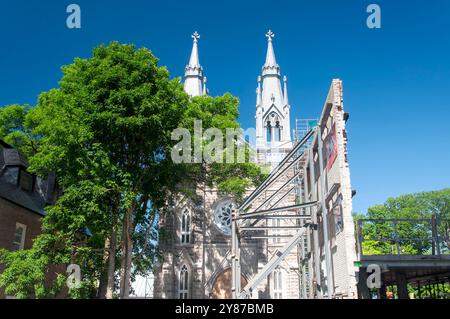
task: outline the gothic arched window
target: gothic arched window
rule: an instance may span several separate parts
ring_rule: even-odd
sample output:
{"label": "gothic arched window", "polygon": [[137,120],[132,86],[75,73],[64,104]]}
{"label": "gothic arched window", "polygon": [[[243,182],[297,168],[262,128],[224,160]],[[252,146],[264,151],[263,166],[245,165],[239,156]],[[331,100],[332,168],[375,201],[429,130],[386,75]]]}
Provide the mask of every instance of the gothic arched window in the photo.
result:
{"label": "gothic arched window", "polygon": [[182,214],[181,217],[181,244],[190,244],[191,240],[191,214],[189,210],[188,209],[184,209]]}
{"label": "gothic arched window", "polygon": [[275,127],[274,130],[274,141],[279,142],[281,139],[281,130],[279,121],[276,121]]}
{"label": "gothic arched window", "polygon": [[282,130],[282,126],[280,124],[280,119],[279,115],[275,112],[271,112],[269,116],[267,118],[266,127],[265,125],[266,131],[266,139],[268,143],[273,142],[277,142],[281,141]]}
{"label": "gothic arched window", "polygon": [[189,291],[189,273],[188,269],[186,265],[183,265],[180,271],[179,276],[179,299],[188,299]]}
{"label": "gothic arched window", "polygon": [[272,222],[272,225],[275,229],[273,230],[272,229],[272,234],[274,237],[272,240],[272,242],[276,244],[281,242],[281,238],[276,238],[281,235],[280,226],[281,228],[281,220],[279,219],[272,219],[271,224]]}
{"label": "gothic arched window", "polygon": [[269,144],[272,140],[272,129],[270,121],[268,121],[267,124],[266,128],[267,132],[267,141]]}

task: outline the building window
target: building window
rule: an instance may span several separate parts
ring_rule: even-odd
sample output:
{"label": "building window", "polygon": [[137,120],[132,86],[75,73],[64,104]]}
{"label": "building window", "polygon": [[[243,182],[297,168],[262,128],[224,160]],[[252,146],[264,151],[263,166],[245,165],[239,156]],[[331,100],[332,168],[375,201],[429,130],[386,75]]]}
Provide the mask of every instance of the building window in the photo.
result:
{"label": "building window", "polygon": [[280,124],[280,119],[278,115],[274,112],[273,112],[268,116],[267,120],[266,129],[266,139],[268,143],[273,142],[277,142],[281,141],[281,130],[282,128]]}
{"label": "building window", "polygon": [[277,237],[281,235],[281,230],[276,228],[279,228],[281,225],[281,220],[279,219],[272,219],[271,221],[272,227],[274,227],[275,229],[272,230],[272,234],[275,238],[272,239],[272,241],[274,244],[279,243],[281,242],[281,238]]}
{"label": "building window", "polygon": [[267,135],[267,141],[268,143],[272,142],[272,130],[271,123],[269,122],[267,122],[266,131],[267,129],[266,137]]}
{"label": "building window", "polygon": [[338,200],[336,202],[333,207],[333,212],[335,229],[335,233],[338,234],[343,230],[343,215],[342,200],[342,196],[339,196]]}
{"label": "building window", "polygon": [[189,210],[185,209],[182,214],[181,219],[181,244],[190,244],[191,240],[191,214]]}
{"label": "building window", "polygon": [[186,265],[183,265],[180,271],[179,278],[179,299],[188,299],[189,287],[189,273],[188,269]]}
{"label": "building window", "polygon": [[23,170],[20,170],[19,181],[19,186],[24,190],[29,192],[33,191],[34,179],[33,175]]}
{"label": "building window", "polygon": [[24,249],[25,240],[26,232],[26,225],[20,224],[21,223],[16,223],[16,227],[14,236],[13,245],[13,250],[20,250]]}
{"label": "building window", "polygon": [[283,299],[283,279],[282,272],[279,268],[275,270],[272,275],[273,281],[273,299]]}
{"label": "building window", "polygon": [[281,130],[279,121],[277,121],[275,127],[274,140],[275,142],[279,142],[281,139]]}
{"label": "building window", "polygon": [[217,205],[217,206],[214,212],[214,222],[215,226],[219,229],[222,234],[229,236],[231,235],[231,231],[232,213],[235,206],[233,202],[229,200],[227,200]]}

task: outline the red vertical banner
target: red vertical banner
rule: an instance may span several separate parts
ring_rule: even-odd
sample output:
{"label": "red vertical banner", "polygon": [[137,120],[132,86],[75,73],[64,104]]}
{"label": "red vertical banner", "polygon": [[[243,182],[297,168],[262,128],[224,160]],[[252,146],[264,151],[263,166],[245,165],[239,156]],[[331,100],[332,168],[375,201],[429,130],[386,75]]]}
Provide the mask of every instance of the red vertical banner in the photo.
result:
{"label": "red vertical banner", "polygon": [[327,165],[326,166],[327,171],[329,171],[337,157],[338,153],[337,145],[336,130],[336,124],[333,124],[333,126],[330,132],[325,139],[324,143],[325,149],[325,156]]}

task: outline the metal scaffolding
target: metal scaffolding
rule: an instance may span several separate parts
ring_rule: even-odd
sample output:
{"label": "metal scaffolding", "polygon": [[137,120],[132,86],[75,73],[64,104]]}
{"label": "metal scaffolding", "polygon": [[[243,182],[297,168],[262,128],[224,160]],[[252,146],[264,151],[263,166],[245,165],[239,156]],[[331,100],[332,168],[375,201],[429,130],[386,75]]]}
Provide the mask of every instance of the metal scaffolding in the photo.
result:
{"label": "metal scaffolding", "polygon": [[[323,192],[325,188],[325,182],[323,174],[322,141],[320,127],[316,126],[303,135],[293,148],[284,158],[259,187],[255,189],[233,213],[232,224],[232,298],[248,298],[261,282],[274,271],[291,251],[296,247],[300,247],[299,266],[304,277],[302,281],[303,297],[308,298],[321,298],[325,290],[321,288],[323,280],[321,276],[321,254],[319,243],[318,215],[327,216],[327,209]],[[241,287],[241,268],[240,249],[242,240],[261,239],[267,240],[272,238],[285,238],[289,239],[283,248],[275,250],[265,266],[251,279],[245,287]],[[324,246],[323,250],[326,267],[326,294],[329,299],[333,294],[333,285],[332,262],[328,234],[328,223],[327,218],[322,218]],[[314,169],[310,169],[310,174],[305,173],[308,168],[314,167],[314,159],[315,155],[319,164],[320,194],[315,186],[310,192],[312,197],[308,200],[308,184],[313,185],[316,180]],[[293,226],[266,226],[260,224],[270,219],[290,221]],[[295,196],[295,205],[280,206],[288,196]],[[269,236],[269,231],[280,231],[284,231],[286,235]],[[261,231],[267,232],[261,236]]]}

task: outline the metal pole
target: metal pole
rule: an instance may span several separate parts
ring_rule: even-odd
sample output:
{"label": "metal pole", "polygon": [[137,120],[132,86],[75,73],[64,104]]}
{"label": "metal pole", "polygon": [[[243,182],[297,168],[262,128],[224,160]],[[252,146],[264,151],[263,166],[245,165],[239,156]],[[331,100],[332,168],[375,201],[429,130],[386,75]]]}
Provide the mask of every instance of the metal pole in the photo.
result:
{"label": "metal pole", "polygon": [[[304,201],[306,202],[310,201],[309,195],[309,191],[308,182],[309,184],[307,173],[307,163],[304,168],[303,175],[304,173]],[[308,278],[309,294],[308,298],[311,298],[312,288],[312,278],[311,274],[312,270],[312,258],[311,254],[308,254],[307,259],[308,257]],[[307,248],[308,252],[311,252],[311,234],[309,230],[307,234],[306,233],[307,239]],[[308,207],[305,212],[307,212],[307,215],[312,215],[311,211],[311,207]],[[308,158],[310,156],[309,152],[308,154]]]}
{"label": "metal pole", "polygon": [[306,230],[307,225],[309,228],[309,223],[302,228],[288,241],[284,247],[276,251],[265,266],[252,278],[242,290],[242,292],[237,296],[241,296],[245,294],[250,294],[259,284],[263,280],[279,265],[298,243]]}
{"label": "metal pole", "polygon": [[236,228],[236,223],[235,216],[236,214],[234,209],[232,215],[231,244],[232,244],[231,251],[232,274],[232,278],[231,282],[232,288],[231,286],[232,294],[232,299],[236,299],[237,298],[236,283],[236,276],[237,272],[236,265],[236,258],[235,260],[236,252],[236,233],[237,229]]}
{"label": "metal pole", "polygon": [[[304,248],[305,242],[304,237],[308,235],[305,231],[305,234],[297,246],[297,252],[298,260],[297,260],[299,267],[299,283],[300,285],[299,294],[301,298],[306,299],[306,266],[304,261],[306,260],[305,247]],[[297,188],[298,193],[297,194],[299,202],[300,203],[306,202],[302,195],[302,184],[304,181],[304,173],[303,176],[303,180],[298,181],[297,185],[298,189]],[[297,221],[302,227],[304,223],[303,220]],[[303,208],[300,212],[301,215],[305,214]]]}
{"label": "metal pole", "polygon": [[394,226],[394,234],[395,242],[397,253],[397,255],[400,255],[401,254],[399,242],[399,236],[397,230],[397,221],[395,221],[393,222]]}
{"label": "metal pole", "polygon": [[269,177],[264,183],[264,188],[260,189],[259,189],[250,195],[251,199],[245,201],[248,203],[241,205],[240,210],[243,211],[251,205],[259,196],[264,190],[266,190],[282,176],[292,168],[297,162],[297,161],[300,157],[297,159],[295,159],[289,163],[286,167],[284,167],[282,171],[273,176],[269,176]]}
{"label": "metal pole", "polygon": [[232,231],[233,236],[234,248],[234,256],[232,256],[234,263],[234,276],[233,281],[235,297],[233,298],[235,299],[238,297],[241,292],[241,284],[240,279],[241,279],[240,256],[240,248],[239,223],[237,219],[235,218],[239,216],[239,209],[238,211],[234,210],[233,217],[233,222],[232,226],[234,229],[234,231]]}
{"label": "metal pole", "polygon": [[[312,217],[308,215],[269,215],[271,216],[265,215],[259,215],[261,216],[249,217],[239,217],[239,219],[252,220],[256,220],[256,222],[258,222],[262,220],[271,219],[309,219]],[[256,224],[246,225],[245,228],[248,228],[253,226]],[[272,226],[269,227],[273,228]],[[244,229],[242,228],[241,228],[242,230]]]}
{"label": "metal pole", "polygon": [[241,292],[241,274],[240,255],[241,251],[240,246],[240,238],[239,234],[238,221],[236,221],[236,232],[235,236],[236,250],[236,255],[235,260],[236,258],[236,264],[235,289],[238,294]]}
{"label": "metal pole", "polygon": [[[314,277],[316,284],[312,289],[317,292],[317,296],[320,298],[322,297],[321,284],[321,277],[320,254],[318,230],[317,208],[311,207],[312,222],[315,226],[313,229],[313,247],[314,269]],[[311,196],[311,200],[317,200],[317,188],[315,185],[315,171],[314,160],[313,143],[309,151],[309,162],[310,174]]]}
{"label": "metal pole", "polygon": [[364,253],[363,250],[364,235],[363,234],[363,221],[362,219],[358,219],[357,222],[357,239],[358,237],[357,246],[359,260],[361,260],[362,257]]}
{"label": "metal pole", "polygon": [[[274,226],[276,227],[268,226],[254,226],[252,227],[243,227],[242,226],[241,231],[252,231],[271,230],[299,230],[301,226]],[[290,235],[289,237],[291,237]]]}
{"label": "metal pole", "polygon": [[287,181],[270,196],[260,205],[256,209],[256,211],[260,209],[269,202],[283,189],[288,185],[296,178],[297,178],[298,174],[297,172],[294,176]]}
{"label": "metal pole", "polygon": [[325,172],[323,166],[323,154],[322,131],[320,127],[318,127],[318,151],[319,169],[321,186],[320,203],[321,201],[323,220],[324,244],[325,257],[327,272],[327,284],[328,298],[332,298],[334,294],[333,266],[330,245],[329,234],[328,215],[328,211],[326,206],[325,197],[326,193],[325,188]]}
{"label": "metal pole", "polygon": [[268,187],[267,183],[271,183],[273,178],[277,175],[279,170],[286,164],[309,139],[316,131],[312,129],[303,137],[285,157],[280,163],[254,192],[246,198],[240,208],[241,211],[246,209],[251,203],[255,196],[257,196],[263,189]]}
{"label": "metal pole", "polygon": [[432,253],[433,255],[437,254],[438,256],[440,255],[439,238],[438,233],[438,229],[437,224],[438,226],[438,221],[436,215],[433,214],[432,217],[431,221],[432,233]]}
{"label": "metal pole", "polygon": [[294,186],[288,191],[279,199],[272,205],[269,207],[271,208],[275,207],[282,201],[294,190],[295,190],[295,186]]}
{"label": "metal pole", "polygon": [[[258,219],[253,222],[249,225],[246,225],[246,227],[250,227],[255,225],[262,219],[270,219],[289,218],[297,218],[297,216],[293,217],[288,216],[290,215],[279,215],[275,216],[266,216],[263,218]],[[271,208],[275,207],[291,193],[295,188],[295,186],[294,186],[275,203],[269,207]],[[298,216],[302,218],[304,217],[300,216]]]}
{"label": "metal pole", "polygon": [[296,211],[297,209],[317,205],[317,202],[309,202],[311,203],[306,203],[300,204],[281,207],[257,211],[252,212],[243,214],[235,218],[238,219],[246,219],[250,217],[258,216],[266,214],[279,212],[286,211]]}

